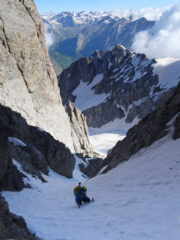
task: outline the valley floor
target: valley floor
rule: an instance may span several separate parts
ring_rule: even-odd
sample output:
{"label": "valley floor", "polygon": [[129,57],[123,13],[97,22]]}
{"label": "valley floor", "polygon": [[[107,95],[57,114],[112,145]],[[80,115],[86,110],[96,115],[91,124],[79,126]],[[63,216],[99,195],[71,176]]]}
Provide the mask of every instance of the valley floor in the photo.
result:
{"label": "valley floor", "polygon": [[[155,143],[150,147],[142,150],[131,158],[130,160],[121,164],[116,168],[103,175],[100,175],[90,180],[83,180],[88,189],[87,195],[95,198],[95,202],[78,209],[74,201],[73,190],[79,180],[74,178],[69,180],[51,171],[49,177],[46,176],[48,183],[43,183],[31,177],[29,179],[33,188],[31,189],[26,189],[21,192],[3,192],[3,195],[9,203],[10,209],[13,212],[24,217],[30,230],[35,233],[44,240],[132,240],[180,240],[180,206],[179,202],[180,196],[180,139],[173,141],[170,137],[166,137]],[[76,177],[78,175],[76,168]]]}

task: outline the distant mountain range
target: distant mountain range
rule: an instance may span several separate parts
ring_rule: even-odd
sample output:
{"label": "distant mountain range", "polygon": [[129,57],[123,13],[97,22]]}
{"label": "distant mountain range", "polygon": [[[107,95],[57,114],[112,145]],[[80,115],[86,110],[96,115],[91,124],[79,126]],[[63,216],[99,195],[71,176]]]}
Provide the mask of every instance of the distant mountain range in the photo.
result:
{"label": "distant mountain range", "polygon": [[50,14],[42,16],[47,28],[47,32],[51,35],[53,39],[53,43],[49,49],[49,53],[53,64],[56,70],[57,74],[61,72],[64,68],[68,66],[75,60],[81,57],[88,56],[92,55],[94,51],[99,50],[105,50],[109,49],[118,44],[122,44],[127,47],[130,48],[132,44],[135,34],[140,31],[150,28],[154,25],[155,21],[149,21],[144,18],[137,19],[132,16],[126,17],[115,16],[115,15],[109,12],[63,12],[56,15]]}

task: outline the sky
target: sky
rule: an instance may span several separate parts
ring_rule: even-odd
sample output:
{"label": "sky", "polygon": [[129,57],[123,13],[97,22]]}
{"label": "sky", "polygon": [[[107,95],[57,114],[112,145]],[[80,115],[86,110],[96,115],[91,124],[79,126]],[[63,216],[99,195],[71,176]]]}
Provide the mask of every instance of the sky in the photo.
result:
{"label": "sky", "polygon": [[138,9],[150,7],[154,8],[158,8],[169,5],[175,4],[179,2],[180,2],[180,0],[90,0],[92,1],[86,0],[64,0],[66,1],[58,0],[34,0],[38,9],[41,14],[44,13],[52,11],[53,12],[58,13],[62,11],[104,11],[108,10],[125,9]]}

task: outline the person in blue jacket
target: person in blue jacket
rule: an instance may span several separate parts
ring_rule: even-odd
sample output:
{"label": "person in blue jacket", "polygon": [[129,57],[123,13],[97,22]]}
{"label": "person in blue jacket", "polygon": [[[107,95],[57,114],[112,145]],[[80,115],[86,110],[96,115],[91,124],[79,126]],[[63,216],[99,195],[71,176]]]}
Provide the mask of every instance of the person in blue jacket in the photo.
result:
{"label": "person in blue jacket", "polygon": [[75,199],[76,202],[79,206],[79,208],[82,203],[83,202],[87,202],[87,203],[91,201],[89,197],[86,196],[86,192],[87,188],[85,186],[81,186],[83,187],[80,187],[76,194]]}

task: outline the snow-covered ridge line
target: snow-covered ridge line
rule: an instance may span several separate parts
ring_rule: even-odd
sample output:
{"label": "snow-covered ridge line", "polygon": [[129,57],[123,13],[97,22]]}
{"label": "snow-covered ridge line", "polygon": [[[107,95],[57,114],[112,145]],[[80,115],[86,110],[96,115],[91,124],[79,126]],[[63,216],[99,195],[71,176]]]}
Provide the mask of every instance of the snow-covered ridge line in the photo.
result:
{"label": "snow-covered ridge line", "polygon": [[79,19],[78,23],[81,24],[86,21],[89,20],[95,20],[100,19],[106,17],[114,18],[115,19],[119,19],[123,18],[132,19],[133,21],[138,19],[144,17],[148,20],[158,20],[162,16],[163,12],[167,11],[172,6],[165,6],[167,7],[159,8],[145,8],[138,10],[137,10],[129,9],[131,10],[119,9],[111,11],[78,11],[66,11],[58,13],[48,13],[42,14],[42,17],[48,20],[54,19],[55,18],[71,16],[75,19]]}

